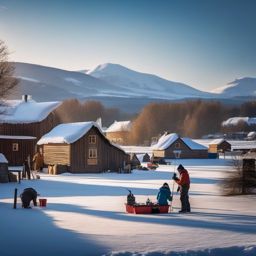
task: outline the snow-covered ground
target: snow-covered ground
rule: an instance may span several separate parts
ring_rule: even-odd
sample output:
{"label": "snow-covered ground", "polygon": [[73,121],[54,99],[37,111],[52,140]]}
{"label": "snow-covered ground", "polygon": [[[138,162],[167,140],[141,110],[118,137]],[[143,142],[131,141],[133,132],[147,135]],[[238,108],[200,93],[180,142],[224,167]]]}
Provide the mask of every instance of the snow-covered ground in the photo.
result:
{"label": "snow-covered ground", "polygon": [[[63,255],[83,256],[98,255],[119,255],[126,256],[137,255],[206,256],[228,256],[256,256],[256,195],[230,197],[222,196],[218,182],[229,172],[233,169],[232,161],[225,159],[208,159],[206,160],[177,160],[170,165],[160,167],[155,171],[140,171],[136,170],[131,174],[104,173],[100,174],[64,174],[56,176],[41,173],[41,180],[22,180],[20,184],[16,183],[10,183],[0,184],[0,227],[1,231],[0,246],[0,256],[33,255]],[[179,196],[174,192],[173,211],[167,214],[138,215],[126,213],[124,205],[128,193],[127,188],[132,190],[138,202],[145,202],[148,197],[154,202],[159,188],[166,181],[173,187],[171,179],[174,170],[181,162],[188,170],[192,180],[190,195],[192,214],[181,214],[177,213],[180,207]],[[17,209],[13,209],[13,199],[14,189],[18,188],[19,195],[25,187],[34,187],[40,194],[40,198],[47,198],[47,207],[32,207],[32,209],[23,209],[19,199]]]}

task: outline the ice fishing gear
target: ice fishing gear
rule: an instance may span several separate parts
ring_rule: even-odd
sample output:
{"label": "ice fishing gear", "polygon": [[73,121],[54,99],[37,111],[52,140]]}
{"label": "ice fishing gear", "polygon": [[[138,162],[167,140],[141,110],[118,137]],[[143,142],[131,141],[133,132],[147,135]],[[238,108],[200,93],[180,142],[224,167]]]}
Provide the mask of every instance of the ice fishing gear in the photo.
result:
{"label": "ice fishing gear", "polygon": [[131,190],[127,189],[129,192],[129,194],[127,196],[127,204],[130,205],[134,205],[135,203],[135,197],[132,193]]}

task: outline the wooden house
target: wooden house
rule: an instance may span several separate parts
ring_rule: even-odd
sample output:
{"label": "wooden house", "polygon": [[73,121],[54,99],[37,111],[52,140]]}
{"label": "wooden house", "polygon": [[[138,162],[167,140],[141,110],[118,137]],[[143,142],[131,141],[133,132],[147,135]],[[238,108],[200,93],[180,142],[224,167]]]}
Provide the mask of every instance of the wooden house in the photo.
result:
{"label": "wooden house", "polygon": [[213,140],[213,141],[209,143],[209,147],[208,152],[211,153],[225,153],[227,151],[231,152],[231,144],[224,139],[217,139]]}
{"label": "wooden house", "polygon": [[1,152],[5,155],[9,162],[9,165],[22,165],[25,158],[29,155],[32,157],[35,152],[36,143],[43,135],[51,130],[58,122],[56,117],[53,112],[60,104],[59,102],[36,102],[28,97],[23,97],[23,100],[11,100],[5,101],[3,106],[0,109],[0,130]]}
{"label": "wooden house", "polygon": [[127,138],[130,132],[131,128],[131,121],[116,121],[108,127],[105,131],[106,137],[112,142],[121,145],[127,145]]}
{"label": "wooden house", "polygon": [[152,145],[154,158],[160,158],[158,159],[166,158],[164,159],[187,158],[208,158],[208,151],[207,147],[197,143],[194,141],[188,138],[181,138],[178,134],[174,133],[169,134],[165,133],[164,135],[160,137],[157,143],[153,147]]}
{"label": "wooden house", "polygon": [[37,144],[42,146],[45,164],[50,165],[57,165],[66,166],[68,172],[75,173],[93,173],[111,171],[119,172],[129,160],[129,156],[121,149],[110,142],[103,134],[95,122],[80,122],[76,123],[61,124],[52,129],[49,133],[44,135],[38,142]]}

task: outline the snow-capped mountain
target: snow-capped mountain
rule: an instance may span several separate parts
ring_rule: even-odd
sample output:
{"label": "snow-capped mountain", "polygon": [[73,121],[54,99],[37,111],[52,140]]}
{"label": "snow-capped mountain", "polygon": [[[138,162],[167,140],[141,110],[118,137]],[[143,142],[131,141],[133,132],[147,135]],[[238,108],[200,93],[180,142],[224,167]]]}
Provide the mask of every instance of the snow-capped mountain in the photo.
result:
{"label": "snow-capped mountain", "polygon": [[256,78],[246,77],[238,79],[237,79],[229,83],[225,86],[217,88],[211,92],[219,94],[222,97],[227,97],[246,96],[256,96]]}
{"label": "snow-capped mountain", "polygon": [[137,112],[147,104],[151,102],[165,102],[166,100],[179,101],[190,98],[198,98],[206,100],[211,99],[219,99],[226,104],[239,104],[245,101],[249,97],[235,98],[230,98],[234,96],[255,95],[256,88],[255,83],[256,78],[249,78],[237,80],[233,82],[226,88],[217,90],[212,93],[203,92],[183,83],[174,82],[163,79],[155,75],[137,72],[117,64],[108,64],[100,65],[96,68],[92,70],[69,71],[55,68],[25,63],[21,63],[15,62],[15,76],[19,78],[20,82],[15,92],[11,95],[10,99],[18,99],[24,94],[29,94],[37,101],[51,101],[62,100],[70,98],[75,98],[83,100],[87,99],[96,100],[108,107],[115,107],[127,112]]}
{"label": "snow-capped mountain", "polygon": [[14,98],[21,97],[22,94],[27,94],[32,95],[34,99],[38,101],[53,100],[61,100],[69,98],[76,98],[80,99],[85,97],[107,95],[112,94],[116,94],[113,92],[118,91],[118,87],[114,85],[110,85],[103,81],[93,77],[84,73],[74,71],[70,71],[49,67],[25,63],[15,63],[15,76],[20,79],[20,82],[16,92],[12,97]]}
{"label": "snow-capped mountain", "polygon": [[140,95],[145,97],[152,98],[173,99],[201,97],[206,98],[214,96],[208,92],[203,92],[183,83],[175,82],[167,80],[155,75],[138,72],[127,68],[118,64],[107,63],[98,66],[93,69],[88,71],[87,74],[100,79],[108,83],[119,87],[124,91],[131,91],[130,96],[136,96]]}

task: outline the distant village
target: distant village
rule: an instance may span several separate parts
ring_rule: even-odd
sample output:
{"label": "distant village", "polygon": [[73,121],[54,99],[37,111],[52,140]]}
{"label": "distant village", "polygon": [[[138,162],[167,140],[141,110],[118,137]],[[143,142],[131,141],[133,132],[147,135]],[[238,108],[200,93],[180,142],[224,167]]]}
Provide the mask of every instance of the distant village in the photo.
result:
{"label": "distant village", "polygon": [[[185,158],[217,158],[219,154],[223,154],[238,151],[242,153],[253,151],[256,146],[255,140],[256,132],[243,133],[217,134],[208,135],[200,140],[194,140],[190,138],[179,137],[179,134],[171,132],[165,132],[157,137],[152,138],[150,145],[143,149],[142,147],[130,147],[126,144],[125,139],[128,135],[132,126],[132,121],[115,121],[108,127],[102,127],[101,119],[85,122],[59,123],[55,116],[54,111],[60,106],[61,102],[35,102],[30,95],[25,95],[19,100],[8,100],[6,105],[2,107],[0,119],[0,138],[1,168],[6,170],[8,174],[8,167],[23,166],[26,159],[31,159],[36,152],[41,152],[43,156],[44,166],[50,174],[59,174],[64,172],[77,173],[120,172],[129,172],[134,168],[138,168],[142,162],[167,164],[166,159]],[[238,117],[224,121],[223,125],[232,125],[240,121]],[[256,119],[243,118],[246,122],[256,123]],[[238,146],[234,141],[238,139],[241,142]]]}

